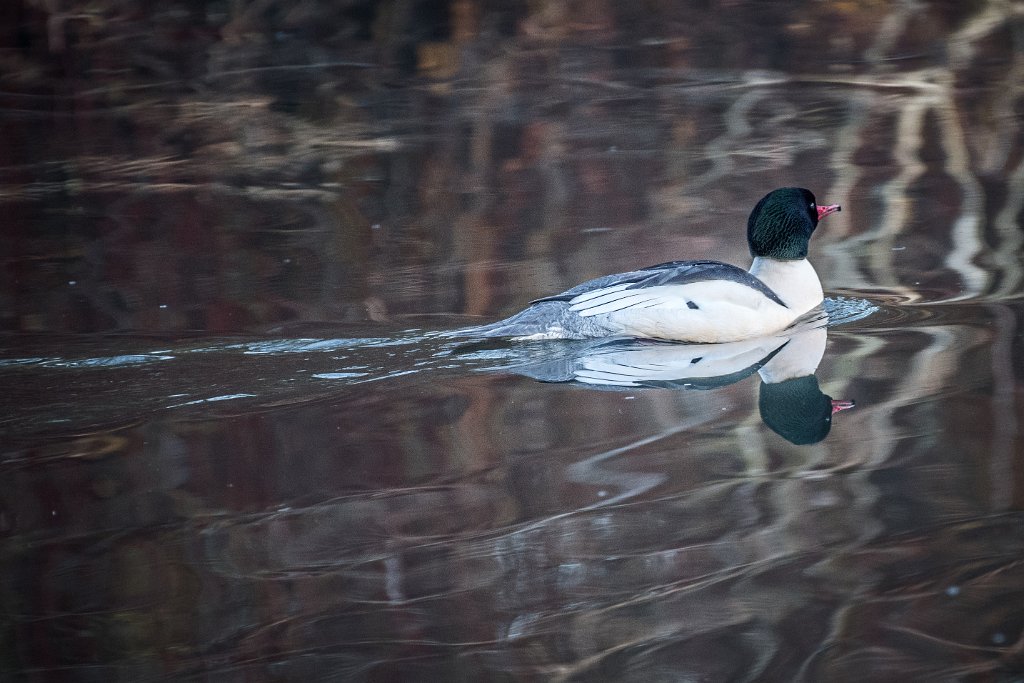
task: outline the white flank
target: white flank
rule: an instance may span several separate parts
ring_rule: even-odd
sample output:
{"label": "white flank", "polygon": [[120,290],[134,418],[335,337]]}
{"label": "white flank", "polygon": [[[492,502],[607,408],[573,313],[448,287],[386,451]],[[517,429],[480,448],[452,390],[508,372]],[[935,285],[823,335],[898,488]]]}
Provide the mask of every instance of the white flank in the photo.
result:
{"label": "white flank", "polygon": [[582,317],[591,317],[614,333],[671,340],[720,343],[768,335],[781,331],[799,317],[823,301],[822,287],[813,268],[807,260],[790,261],[756,258],[750,271],[776,293],[787,305],[781,306],[758,290],[730,280],[708,280],[679,285],[672,284],[629,289],[629,284],[614,285],[578,296],[570,302],[570,308]]}

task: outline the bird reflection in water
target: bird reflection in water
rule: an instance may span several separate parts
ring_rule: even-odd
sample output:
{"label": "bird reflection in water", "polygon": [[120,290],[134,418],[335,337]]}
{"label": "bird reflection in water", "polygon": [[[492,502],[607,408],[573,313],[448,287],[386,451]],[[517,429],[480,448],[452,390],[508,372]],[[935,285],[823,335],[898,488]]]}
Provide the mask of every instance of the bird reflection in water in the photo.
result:
{"label": "bird reflection in water", "polygon": [[774,336],[725,343],[689,344],[637,339],[610,339],[503,346],[487,342],[473,343],[461,347],[462,353],[493,353],[504,361],[500,365],[488,367],[490,371],[512,372],[544,382],[573,383],[599,389],[624,391],[642,388],[689,390],[717,390],[743,380],[756,373],[760,376],[759,410],[762,421],[776,433],[796,445],[817,444],[829,434],[834,414],[855,406],[854,401],[833,399],[821,391],[815,372],[823,357],[827,339],[827,330],[820,316]]}

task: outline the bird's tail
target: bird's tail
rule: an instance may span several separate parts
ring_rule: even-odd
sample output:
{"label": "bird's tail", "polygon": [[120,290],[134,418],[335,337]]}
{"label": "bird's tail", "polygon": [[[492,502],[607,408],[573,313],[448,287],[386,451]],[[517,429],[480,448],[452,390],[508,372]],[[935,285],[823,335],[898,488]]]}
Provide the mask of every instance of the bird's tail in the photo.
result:
{"label": "bird's tail", "polygon": [[445,336],[458,337],[487,338],[516,338],[529,337],[538,338],[551,335],[553,330],[562,328],[561,323],[566,316],[573,315],[564,301],[543,301],[535,304],[505,319],[493,323],[460,329],[447,332]]}

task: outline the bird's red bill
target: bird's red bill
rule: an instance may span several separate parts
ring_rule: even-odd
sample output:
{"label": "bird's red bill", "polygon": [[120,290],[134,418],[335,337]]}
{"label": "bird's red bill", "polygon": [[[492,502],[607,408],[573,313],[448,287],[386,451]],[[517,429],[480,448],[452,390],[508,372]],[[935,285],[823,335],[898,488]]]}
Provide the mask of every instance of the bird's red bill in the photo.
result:
{"label": "bird's red bill", "polygon": [[833,399],[831,402],[831,414],[833,415],[841,411],[855,407],[855,401],[851,400],[839,400]]}
{"label": "bird's red bill", "polygon": [[818,219],[820,220],[826,216],[830,215],[837,212],[841,211],[841,206],[837,204],[825,206],[819,205],[817,207]]}

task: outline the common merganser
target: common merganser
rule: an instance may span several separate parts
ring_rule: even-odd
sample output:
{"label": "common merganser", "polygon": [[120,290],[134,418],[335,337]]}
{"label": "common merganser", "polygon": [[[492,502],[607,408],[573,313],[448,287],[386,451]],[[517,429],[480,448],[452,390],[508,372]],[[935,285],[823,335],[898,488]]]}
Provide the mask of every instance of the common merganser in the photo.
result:
{"label": "common merganser", "polygon": [[753,261],[749,271],[721,262],[706,260],[668,262],[638,270],[595,278],[556,295],[534,300],[528,308],[502,321],[460,331],[460,335],[530,339],[580,339],[618,336],[707,343],[738,341],[777,333],[823,302],[823,289],[814,269],[807,259],[808,242],[820,219],[841,210],[839,205],[820,206],[809,189],[789,187],[774,190],[757,202],[748,219],[748,242]]}

